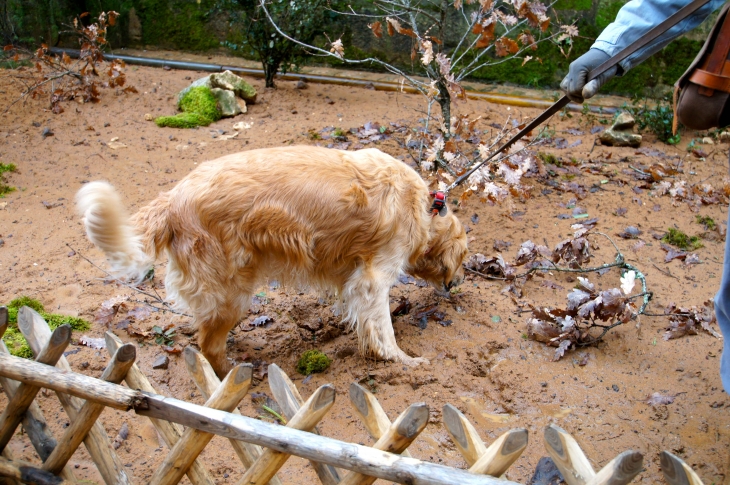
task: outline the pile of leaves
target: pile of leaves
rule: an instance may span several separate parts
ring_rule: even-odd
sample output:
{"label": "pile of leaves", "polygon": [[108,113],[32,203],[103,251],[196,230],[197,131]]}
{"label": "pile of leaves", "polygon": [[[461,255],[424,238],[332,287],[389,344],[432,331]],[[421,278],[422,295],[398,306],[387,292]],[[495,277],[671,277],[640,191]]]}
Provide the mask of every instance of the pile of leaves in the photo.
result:
{"label": "pile of leaves", "polygon": [[711,325],[717,323],[713,301],[708,299],[701,307],[692,306],[690,307],[678,307],[673,302],[665,309],[665,314],[669,315],[670,324],[667,328],[663,338],[667,340],[678,338],[687,335],[696,335],[700,328],[710,334],[717,338],[723,338]]}
{"label": "pile of leaves", "polygon": [[609,329],[614,326],[630,321],[638,311],[632,303],[631,295],[637,274],[633,271],[627,271],[621,278],[621,289],[615,288],[604,290],[597,290],[594,284],[584,277],[578,277],[579,284],[568,295],[568,304],[565,309],[530,306],[533,315],[527,320],[527,337],[557,347],[553,360],[559,360],[571,346],[585,345],[594,343],[602,337],[590,333],[594,328]]}
{"label": "pile of leaves", "polygon": [[655,192],[659,195],[668,195],[678,202],[686,202],[692,212],[698,212],[700,207],[703,205],[727,204],[730,196],[730,181],[724,179],[722,188],[715,188],[710,183],[696,184],[689,184],[684,180],[680,180],[672,182],[663,180],[655,186]]}
{"label": "pile of leaves", "polygon": [[103,50],[109,45],[106,36],[108,27],[115,25],[119,13],[112,11],[101,13],[96,21],[87,26],[83,25],[83,19],[89,16],[88,12],[81,15],[73,21],[72,32],[78,39],[80,46],[80,57],[74,61],[65,53],[59,56],[50,54],[46,43],[33,52],[12,45],[4,46],[4,52],[21,65],[14,70],[14,79],[26,87],[17,102],[29,96],[33,99],[49,96],[49,106],[52,112],[56,114],[63,112],[62,102],[72,100],[83,102],[99,102],[101,94],[100,88],[120,88],[123,93],[138,93],[134,86],[126,86],[125,63],[117,59],[105,64]]}

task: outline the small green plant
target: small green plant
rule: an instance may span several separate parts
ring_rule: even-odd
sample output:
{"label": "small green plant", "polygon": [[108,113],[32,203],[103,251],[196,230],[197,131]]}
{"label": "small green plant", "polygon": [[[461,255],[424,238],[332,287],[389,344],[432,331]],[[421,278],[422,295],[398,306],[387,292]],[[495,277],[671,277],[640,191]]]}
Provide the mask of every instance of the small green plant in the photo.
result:
{"label": "small green plant", "polygon": [[679,130],[675,136],[672,132],[672,126],[674,114],[671,104],[668,100],[664,99],[657,100],[653,108],[649,106],[649,101],[645,98],[635,98],[631,106],[625,104],[622,109],[628,112],[635,118],[638,128],[643,131],[647,129],[656,135],[662,142],[672,145],[677,145],[681,138]]}
{"label": "small green plant", "polygon": [[155,123],[160,127],[187,128],[194,128],[200,126],[207,126],[222,117],[217,100],[208,87],[204,86],[191,88],[180,100],[179,106],[182,112],[174,116],[165,116],[156,118]]}
{"label": "small green plant", "polygon": [[548,164],[557,165],[555,166],[560,166],[561,164],[560,160],[555,156],[552,154],[542,152],[538,152],[537,155],[539,159],[543,161],[543,163]]}
{"label": "small green plant", "polygon": [[24,337],[17,327],[17,318],[20,308],[27,306],[39,313],[53,330],[62,325],[69,324],[73,330],[83,331],[88,330],[91,326],[89,322],[81,318],[57,314],[50,314],[46,312],[41,302],[28,296],[22,296],[13,300],[7,305],[8,311],[8,328],[3,336],[3,340],[7,346],[11,354],[19,357],[28,358],[33,358],[33,353]]}
{"label": "small green plant", "polygon": [[11,163],[7,164],[0,163],[0,197],[4,196],[4,195],[14,191],[15,187],[8,185],[5,179],[4,174],[10,172],[14,172],[17,170],[15,165]]}
{"label": "small green plant", "polygon": [[296,369],[300,374],[305,375],[322,372],[328,368],[332,361],[332,360],[319,350],[309,350],[303,353],[297,364]]}
{"label": "small green plant", "polygon": [[662,237],[661,241],[684,250],[694,250],[703,246],[698,236],[690,236],[675,228],[670,227],[667,233]]}
{"label": "small green plant", "polygon": [[342,130],[344,129],[337,127],[339,128],[335,128],[333,132],[333,136],[337,138],[346,136],[346,133]]}
{"label": "small green plant", "polygon": [[175,328],[173,327],[167,330],[163,330],[160,326],[155,325],[152,329],[155,341],[158,345],[164,346],[171,347],[175,345],[175,341],[172,339],[175,335]]}
{"label": "small green plant", "polygon": [[319,140],[321,139],[321,135],[316,131],[314,129],[310,129],[308,132],[308,138],[311,140]]}
{"label": "small green plant", "polygon": [[704,216],[696,215],[696,222],[699,224],[704,226],[706,230],[710,231],[714,231],[717,227],[717,226],[713,218],[709,216]]}

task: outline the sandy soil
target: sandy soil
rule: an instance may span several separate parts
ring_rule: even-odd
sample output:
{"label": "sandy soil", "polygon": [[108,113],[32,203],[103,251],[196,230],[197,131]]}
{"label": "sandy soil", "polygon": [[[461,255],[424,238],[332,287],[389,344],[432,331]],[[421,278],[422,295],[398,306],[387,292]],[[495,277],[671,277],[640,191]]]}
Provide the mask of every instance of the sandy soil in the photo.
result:
{"label": "sandy soil", "polygon": [[[612,330],[600,345],[566,353],[563,359],[553,363],[554,348],[524,338],[527,317],[503,291],[504,283],[470,276],[452,301],[412,282],[395,286],[390,295],[395,305],[403,295],[414,306],[409,315],[393,318],[398,341],[405,351],[430,358],[431,365],[415,368],[364,359],[355,353],[356,336],[344,330],[328,302],[313,294],[271,286],[264,289],[250,316],[229,336],[229,356],[258,364],[276,362],[295,380],[305,398],[323,383],[333,383],[341,396],[320,426],[324,435],[361,443],[372,443],[348,402],[347,389],[354,380],[373,390],[392,420],[411,403],[425,401],[433,420],[409,450],[416,458],[465,468],[442,423],[441,408],[449,402],[467,414],[487,444],[512,427],[526,427],[531,435],[527,450],[506,474],[509,479],[527,483],[544,451],[543,426],[554,422],[574,435],[597,470],[625,449],[637,449],[645,455],[645,469],[634,482],[660,483],[659,453],[666,449],[684,458],[709,485],[729,479],[730,400],[722,390],[718,372],[722,341],[706,333],[664,341],[667,317],[640,317],[640,329],[633,322]],[[173,114],[175,94],[200,73],[128,67],[128,80],[141,91],[136,95],[118,95],[106,90],[100,104],[67,104],[64,114],[52,115],[40,101],[17,104],[0,120],[0,161],[19,167],[7,180],[19,189],[0,201],[0,303],[25,294],[41,300],[49,311],[80,315],[91,320],[103,302],[119,295],[141,301],[145,296],[104,280],[105,274],[80,256],[105,268],[104,256],[87,241],[73,206],[73,196],[85,181],[106,179],[118,188],[132,211],[170,187],[201,162],[241,150],[290,144],[328,144],[306,135],[331,125],[348,129],[369,122],[399,122],[415,128],[424,106],[419,96],[326,85],[295,89],[295,82],[280,82],[278,90],[264,90],[261,80],[251,79],[261,95],[247,114],[196,130],[161,129],[143,119],[145,114]],[[702,305],[719,287],[724,241],[707,239],[697,253],[701,263],[664,262],[665,253],[653,235],[675,226],[692,235],[704,232],[687,205],[667,196],[654,196],[634,177],[635,169],[658,163],[683,166],[676,180],[720,186],[727,171],[727,145],[702,146],[709,156],[701,161],[684,150],[690,136],[678,147],[666,146],[647,134],[642,146],[658,151],[641,153],[629,148],[593,147],[595,120],[576,115],[551,121],[551,128],[573,148],[541,147],[540,151],[580,163],[553,180],[577,182],[586,188],[586,196],[576,204],[598,219],[597,230],[610,234],[630,262],[644,271],[654,296],[649,310],[660,314],[671,301],[681,306]],[[502,254],[512,262],[521,243],[529,239],[551,247],[572,234],[571,206],[574,196],[533,178],[533,198],[492,206],[473,198],[455,210],[470,230],[470,251],[495,256],[495,239],[512,243]],[[112,439],[126,422],[131,433],[118,451],[135,483],[145,483],[166,452],[150,422],[131,413],[106,410],[101,417]],[[123,340],[139,342],[139,365],[161,393],[197,403],[203,402],[178,355],[171,355],[168,370],[152,370],[152,362],[164,351],[152,340],[129,337],[120,314],[110,326]],[[528,282],[519,301],[564,307],[575,276],[556,273]],[[227,442],[217,437],[201,456],[219,483],[234,483],[243,472]],[[310,348],[320,348],[335,359],[329,369],[305,382],[294,370],[299,354]],[[75,371],[99,377],[108,359],[105,351],[74,345],[68,358]],[[470,101],[461,109],[483,115],[485,125],[504,122],[508,115],[533,118],[538,111]],[[37,398],[56,436],[69,421],[51,392]],[[280,473],[285,483],[316,483],[308,463],[292,458]],[[188,318],[155,311],[151,316],[132,325],[148,332],[153,325],[186,325]],[[85,450],[79,450],[70,461],[79,477],[101,482]],[[432,320],[422,330],[414,314],[435,304],[453,324],[445,327]],[[16,457],[32,461],[37,459],[25,436],[17,435],[10,445]],[[593,263],[613,262],[613,248],[598,238]],[[725,222],[726,205],[701,205],[698,214]],[[629,225],[642,229],[643,248],[616,235]],[[214,130],[228,130],[239,120],[251,125],[235,138],[222,141]],[[603,288],[619,286],[617,271],[589,278]],[[393,138],[375,145],[392,155],[410,159]],[[1,105],[6,106],[17,94],[2,72]],[[645,399],[655,392],[676,397],[671,405],[650,406]],[[250,328],[250,321],[262,314],[274,318],[269,328]],[[248,417],[260,414],[248,396],[239,408]],[[154,289],[163,294],[164,260],[158,266]],[[195,336],[177,334],[176,346],[195,345]],[[99,338],[108,329],[98,323],[86,335]],[[265,377],[252,391],[269,392]],[[116,138],[127,147],[111,149],[110,141]],[[624,215],[615,215],[618,208],[629,209]],[[127,301],[128,309],[144,304]],[[8,402],[0,393],[0,409]],[[41,136],[46,127],[54,136]]]}

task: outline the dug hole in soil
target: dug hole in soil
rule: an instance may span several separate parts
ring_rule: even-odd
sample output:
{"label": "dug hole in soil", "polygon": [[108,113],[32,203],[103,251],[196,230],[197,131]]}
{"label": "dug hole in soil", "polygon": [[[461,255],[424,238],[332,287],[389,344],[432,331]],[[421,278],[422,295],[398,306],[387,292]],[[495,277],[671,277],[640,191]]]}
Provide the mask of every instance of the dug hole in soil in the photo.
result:
{"label": "dug hole in soil", "polygon": [[[527,483],[544,452],[543,429],[552,422],[574,435],[597,471],[619,453],[631,449],[643,452],[645,469],[634,482],[663,483],[658,454],[665,449],[682,457],[708,483],[723,483],[730,472],[728,398],[721,386],[718,367],[723,341],[705,332],[665,341],[668,317],[644,317],[611,330],[599,345],[569,351],[554,362],[555,348],[525,338],[528,313],[514,302],[565,308],[567,294],[576,284],[576,274],[555,272],[528,280],[519,299],[503,292],[507,284],[469,274],[460,291],[449,300],[407,278],[391,290],[393,308],[405,296],[413,309],[392,319],[399,344],[408,354],[427,357],[432,364],[413,368],[358,356],[356,334],[346,331],[329,300],[308,291],[270,286],[261,289],[248,317],[228,335],[229,357],[255,363],[259,380],[239,407],[245,416],[261,415],[250,394],[269,392],[264,370],[267,363],[278,363],[307,398],[322,383],[335,384],[338,400],[319,426],[323,435],[362,444],[373,444],[347,400],[348,385],[356,381],[373,391],[392,420],[411,403],[427,402],[432,422],[409,449],[415,458],[462,468],[467,468],[442,424],[441,408],[450,402],[467,415],[487,445],[509,428],[528,428],[530,444],[506,475],[511,480]],[[242,150],[293,144],[331,144],[308,134],[332,126],[346,130],[372,122],[415,128],[426,109],[422,96],[314,83],[298,90],[295,82],[279,82],[277,90],[267,90],[260,79],[248,79],[259,91],[258,101],[245,114],[194,130],[162,129],[143,116],[174,114],[175,94],[203,73],[128,66],[128,81],[140,94],[118,94],[106,89],[99,104],[66,103],[62,115],[46,111],[46,99],[15,104],[0,122],[0,162],[16,164],[18,171],[5,176],[18,190],[0,200],[0,303],[26,294],[41,301],[49,312],[78,315],[92,321],[103,302],[122,296],[128,310],[143,306],[145,296],[113,282],[81,256],[105,269],[105,258],[87,239],[73,203],[74,194],[87,181],[108,180],[119,190],[131,213],[172,186],[202,162]],[[610,235],[630,263],[643,271],[654,297],[647,311],[660,314],[671,303],[684,307],[699,306],[713,297],[720,283],[724,238],[703,238],[698,264],[665,260],[666,253],[653,236],[675,226],[690,235],[704,233],[695,216],[708,216],[725,225],[727,204],[700,205],[698,213],[670,194],[660,195],[636,177],[637,171],[656,163],[683,168],[672,181],[721,186],[727,173],[727,144],[703,145],[707,156],[699,160],[685,149],[692,136],[686,133],[680,146],[671,147],[644,133],[643,150],[594,146],[599,118],[575,115],[548,121],[556,141],[537,149],[561,160],[553,177],[524,179],[533,189],[531,198],[490,204],[475,196],[452,208],[468,229],[470,252],[494,256],[496,240],[506,261],[513,261],[522,242],[529,240],[552,247],[572,235],[574,205],[598,219],[596,230]],[[152,363],[165,351],[153,339],[130,336],[129,327],[149,333],[153,326],[176,326],[175,346],[196,345],[195,335],[185,335],[186,317],[153,310],[148,317],[132,321],[122,311],[108,326],[123,340],[138,343],[138,364],[160,393],[199,404],[205,402],[189,377],[179,354],[170,354],[168,369],[152,369]],[[135,483],[145,483],[168,451],[147,418],[108,409],[100,417],[112,439],[126,422],[130,433],[117,451]],[[200,455],[218,483],[236,483],[243,471],[226,439],[216,437]],[[539,111],[473,101],[458,106],[460,111],[482,116],[480,126],[534,118]],[[67,357],[74,371],[99,377],[109,359],[106,351],[73,344]],[[307,349],[318,348],[334,359],[328,371],[306,380],[294,370],[299,356]],[[54,394],[43,392],[37,399],[56,438],[69,423]],[[292,457],[279,473],[285,483],[319,483],[308,462]],[[78,478],[102,481],[83,446],[70,461]],[[405,131],[370,144],[413,165],[412,159],[399,143]],[[18,459],[39,462],[31,445],[19,429],[9,446]],[[608,240],[592,237],[598,245],[590,264],[613,263],[615,252]],[[614,269],[604,274],[584,274],[601,289],[619,287],[619,271]],[[3,70],[0,106],[8,106],[20,92]],[[154,283],[145,290],[164,293],[165,260],[157,262]],[[571,181],[585,188],[583,199],[549,183]],[[436,304],[445,318],[423,321],[414,315]],[[74,336],[102,337],[108,327],[95,321],[91,330]],[[639,239],[623,239],[617,235],[630,225],[640,229]],[[646,399],[655,393],[674,398],[672,403],[652,405]],[[219,135],[235,133],[231,125],[242,120],[247,126],[234,139]],[[267,325],[251,325],[260,316],[271,317]],[[362,142],[350,133],[350,150]],[[0,409],[7,405],[7,396],[0,394]],[[435,184],[432,172],[423,176]]]}

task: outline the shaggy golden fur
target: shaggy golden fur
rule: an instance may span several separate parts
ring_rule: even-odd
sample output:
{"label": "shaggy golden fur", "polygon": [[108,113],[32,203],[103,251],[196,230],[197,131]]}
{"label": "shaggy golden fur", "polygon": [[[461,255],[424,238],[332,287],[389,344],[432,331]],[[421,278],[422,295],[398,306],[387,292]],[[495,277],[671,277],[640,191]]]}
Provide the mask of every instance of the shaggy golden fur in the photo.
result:
{"label": "shaggy golden fur", "polygon": [[115,274],[140,283],[160,253],[166,251],[169,260],[166,281],[168,298],[192,312],[202,351],[220,375],[228,369],[225,351],[227,333],[245,316],[254,290],[270,278],[289,284],[305,284],[336,291],[344,304],[344,318],[356,327],[361,353],[414,365],[427,360],[408,356],[397,346],[389,312],[389,290],[402,271],[424,279],[445,290],[463,281],[462,263],[467,253],[466,234],[458,219],[450,212],[444,217],[432,217],[429,212],[431,200],[427,186],[418,174],[405,164],[374,148],[352,152],[304,146],[253,150],[235,154],[201,164],[170,191],[162,194],[129,219],[114,188],[105,182],[91,182],[77,193],[77,208],[84,218],[88,237],[106,253]]}

